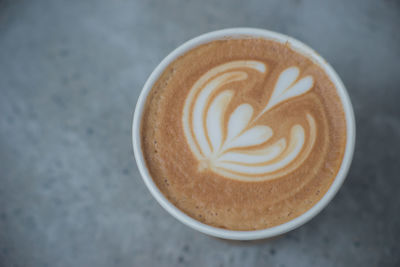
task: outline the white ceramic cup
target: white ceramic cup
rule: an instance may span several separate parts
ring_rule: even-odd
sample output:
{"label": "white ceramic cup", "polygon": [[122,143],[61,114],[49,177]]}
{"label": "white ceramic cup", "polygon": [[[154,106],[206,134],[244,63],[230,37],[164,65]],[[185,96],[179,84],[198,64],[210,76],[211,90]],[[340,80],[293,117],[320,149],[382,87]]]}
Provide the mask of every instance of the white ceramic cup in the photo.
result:
{"label": "white ceramic cup", "polygon": [[[194,229],[203,233],[220,238],[238,240],[251,240],[269,238],[283,234],[296,228],[304,224],[318,214],[332,199],[342,184],[346,177],[352,160],[355,142],[355,123],[353,109],[347,92],[340,78],[330,65],[316,52],[301,42],[288,36],[281,34],[261,29],[247,28],[231,28],[207,33],[188,41],[177,48],[164,58],[151,74],[147,80],[138,99],[134,115],[132,131],[133,146],[136,162],[143,179],[146,185],[154,197],[164,209],[181,222]],[[215,40],[226,39],[230,39],[249,38],[250,37],[262,38],[276,41],[282,43],[289,43],[291,48],[311,59],[322,67],[336,87],[342,102],[346,118],[347,138],[344,156],[341,166],[334,181],[324,196],[310,209],[301,215],[292,220],[277,226],[261,230],[244,231],[228,230],[215,227],[205,224],[185,214],[171,203],[160,191],[154,182],[149,172],[145,163],[141,146],[140,127],[143,111],[147,97],[154,84],[167,66],[181,55],[198,46]]]}

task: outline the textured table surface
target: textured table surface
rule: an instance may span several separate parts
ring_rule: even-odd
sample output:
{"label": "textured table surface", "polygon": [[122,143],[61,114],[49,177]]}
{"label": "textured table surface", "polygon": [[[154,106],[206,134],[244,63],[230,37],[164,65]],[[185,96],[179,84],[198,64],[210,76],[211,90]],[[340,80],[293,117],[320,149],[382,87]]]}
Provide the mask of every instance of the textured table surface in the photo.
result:
{"label": "textured table surface", "polygon": [[[400,266],[400,33],[400,1],[359,0],[355,1],[255,1],[187,1],[181,0],[161,1],[107,1],[21,1],[0,1],[0,266],[97,266],[278,266]],[[330,62],[344,80],[354,105],[357,123],[357,141],[354,161],[348,178],[336,197],[323,212],[306,225],[276,240],[253,242],[231,242],[215,239],[194,231],[179,223],[162,209],[151,196],[141,179],[134,161],[131,145],[131,117],[141,88],[150,72],[167,53],[185,41],[204,32],[233,26],[248,26],[270,29],[294,36],[313,47]]]}

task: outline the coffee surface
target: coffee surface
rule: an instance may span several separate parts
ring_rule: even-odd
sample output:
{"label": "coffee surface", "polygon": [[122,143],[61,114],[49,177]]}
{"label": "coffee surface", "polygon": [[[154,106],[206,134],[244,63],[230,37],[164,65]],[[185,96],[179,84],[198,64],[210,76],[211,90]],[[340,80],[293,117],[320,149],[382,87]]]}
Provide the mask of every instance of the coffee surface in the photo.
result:
{"label": "coffee surface", "polygon": [[173,204],[190,216],[209,225],[234,230],[246,230],[263,229],[284,223],[300,215],[317,203],[330,187],[340,167],[346,143],[346,123],[343,108],[335,87],[323,70],[311,60],[291,49],[290,45],[262,39],[231,39],[215,41],[200,46],[184,54],[169,65],[154,85],[148,97],[141,123],[141,137],[143,154],[150,174],[161,191]]}

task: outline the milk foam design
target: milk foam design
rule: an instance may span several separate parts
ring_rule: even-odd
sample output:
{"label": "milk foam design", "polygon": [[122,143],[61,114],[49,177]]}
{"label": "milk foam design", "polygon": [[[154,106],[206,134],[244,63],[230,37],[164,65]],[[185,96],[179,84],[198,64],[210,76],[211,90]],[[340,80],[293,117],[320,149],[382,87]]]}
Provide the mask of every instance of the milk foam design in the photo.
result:
{"label": "milk foam design", "polygon": [[305,112],[306,125],[294,124],[291,128],[287,138],[283,137],[274,142],[269,142],[275,131],[268,126],[260,124],[256,121],[273,108],[297,96],[307,93],[313,86],[313,77],[307,76],[299,79],[300,70],[296,67],[289,67],[281,73],[276,82],[271,95],[263,110],[257,114],[254,114],[254,108],[249,103],[243,103],[234,108],[232,113],[228,114],[227,109],[237,89],[226,89],[230,83],[246,80],[249,76],[248,71],[255,71],[264,77],[267,73],[267,66],[260,61],[246,60],[240,60],[226,63],[213,68],[200,77],[191,89],[185,101],[182,120],[185,136],[191,150],[199,162],[199,171],[209,169],[225,177],[245,181],[258,181],[274,179],[289,173],[299,167],[308,156],[316,140],[316,123],[312,115]]}

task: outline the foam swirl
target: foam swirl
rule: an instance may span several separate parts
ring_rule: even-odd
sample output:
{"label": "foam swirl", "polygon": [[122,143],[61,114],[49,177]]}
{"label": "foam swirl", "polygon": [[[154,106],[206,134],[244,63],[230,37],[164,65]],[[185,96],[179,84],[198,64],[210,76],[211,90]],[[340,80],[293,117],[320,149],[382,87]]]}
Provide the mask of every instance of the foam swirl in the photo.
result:
{"label": "foam swirl", "polygon": [[315,120],[311,114],[304,112],[306,126],[299,123],[292,125],[287,138],[283,137],[274,142],[270,140],[275,132],[267,125],[257,124],[257,120],[273,108],[295,97],[307,93],[313,86],[314,81],[312,76],[307,76],[299,79],[300,72],[297,67],[289,67],[279,75],[269,99],[264,108],[258,114],[254,114],[254,108],[249,103],[242,103],[233,109],[233,112],[228,113],[228,107],[235,95],[235,89],[226,89],[230,83],[247,80],[250,70],[264,76],[267,74],[267,67],[263,62],[250,60],[240,60],[229,62],[215,67],[203,74],[192,87],[184,103],[182,121],[185,136],[191,150],[199,162],[199,170],[209,169],[225,177],[245,181],[259,181],[277,178],[289,173],[299,167],[308,156],[315,142],[317,129]]}

